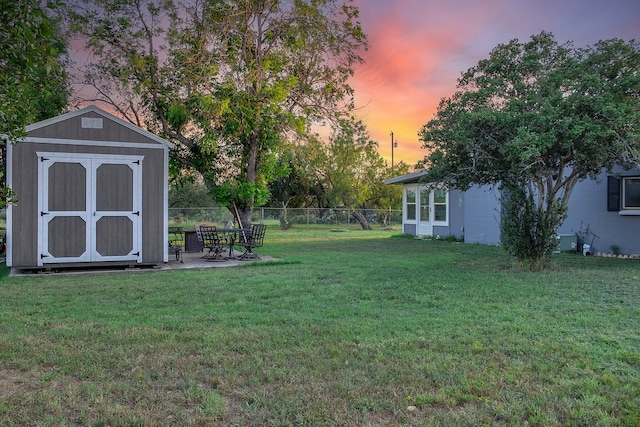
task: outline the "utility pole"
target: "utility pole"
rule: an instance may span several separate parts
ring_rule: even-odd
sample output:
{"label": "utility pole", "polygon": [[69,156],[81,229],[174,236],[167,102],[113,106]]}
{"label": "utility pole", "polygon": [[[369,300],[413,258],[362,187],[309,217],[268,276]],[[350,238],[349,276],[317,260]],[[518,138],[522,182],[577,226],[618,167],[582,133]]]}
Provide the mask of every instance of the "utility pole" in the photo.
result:
{"label": "utility pole", "polygon": [[397,141],[394,141],[394,134],[392,130],[391,133],[391,168],[393,172],[394,166],[394,148],[398,147],[397,146]]}

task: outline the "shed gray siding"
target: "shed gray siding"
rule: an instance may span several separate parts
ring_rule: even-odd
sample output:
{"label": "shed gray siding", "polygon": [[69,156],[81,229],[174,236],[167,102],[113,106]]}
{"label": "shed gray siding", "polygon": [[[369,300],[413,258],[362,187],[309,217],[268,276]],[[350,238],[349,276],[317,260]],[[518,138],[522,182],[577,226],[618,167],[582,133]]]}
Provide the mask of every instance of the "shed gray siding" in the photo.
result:
{"label": "shed gray siding", "polygon": [[[143,157],[141,171],[142,196],[141,201],[141,248],[142,262],[148,264],[156,264],[166,261],[166,191],[167,173],[166,158],[168,146],[158,142],[159,138],[152,136],[145,131],[136,129],[110,118],[108,114],[100,111],[96,112],[95,107],[87,109],[85,113],[71,113],[58,117],[70,117],[64,120],[51,119],[40,123],[43,125],[29,131],[26,141],[15,144],[10,148],[11,156],[10,179],[11,185],[18,198],[18,203],[10,207],[8,238],[10,254],[7,259],[13,267],[31,268],[38,265],[39,214],[38,209],[38,152],[44,153],[95,154],[98,159],[101,155],[134,156]],[[83,128],[80,124],[83,117],[103,119],[103,129]],[[121,191],[116,179],[112,184],[106,186],[106,191],[116,192]]]}
{"label": "shed gray siding", "polygon": [[[29,132],[29,137],[34,138],[43,138],[62,139],[82,141],[126,142],[133,143],[159,144],[156,141],[137,130],[122,125],[122,124],[95,111],[89,111],[84,114],[71,117],[65,120],[57,121]],[[103,128],[99,129],[95,128],[82,128],[82,118],[98,119],[102,119]]]}
{"label": "shed gray siding", "polygon": [[13,147],[13,163],[20,166],[13,169],[13,188],[19,202],[12,207],[12,265],[18,267],[32,267],[37,265],[38,184],[37,177],[37,159],[36,152],[52,152],[133,155],[144,156],[142,168],[142,254],[144,263],[163,263],[164,253],[164,165],[164,154],[161,149],[119,148],[96,146],[86,146],[32,143],[20,143]]}
{"label": "shed gray siding", "polygon": [[[613,253],[612,245],[618,246],[622,254],[640,254],[640,215],[625,216],[619,213],[607,211],[607,174],[604,170],[596,180],[586,180],[578,183],[574,189],[569,202],[567,218],[558,230],[558,234],[577,234],[579,238],[579,244],[586,243],[590,245],[593,239],[592,253],[596,252]],[[618,171],[624,176],[640,176],[640,169],[628,171]],[[591,233],[595,233],[598,237],[594,238]]]}

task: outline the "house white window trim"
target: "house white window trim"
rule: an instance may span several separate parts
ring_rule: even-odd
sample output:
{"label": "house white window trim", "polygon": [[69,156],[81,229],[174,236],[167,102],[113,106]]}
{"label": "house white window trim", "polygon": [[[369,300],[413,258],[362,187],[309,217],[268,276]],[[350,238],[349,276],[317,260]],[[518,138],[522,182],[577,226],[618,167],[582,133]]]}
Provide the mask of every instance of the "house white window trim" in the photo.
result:
{"label": "house white window trim", "polygon": [[[429,198],[428,202],[429,210],[429,221],[421,221],[422,190],[424,190],[424,186],[417,184],[405,184],[403,190],[403,222],[409,224],[416,224],[420,222],[429,223],[433,226],[449,226],[450,206],[449,199],[450,192],[445,190],[445,203],[438,203],[438,205],[444,205],[446,209],[446,216],[445,220],[435,220],[435,191],[441,190],[443,189],[434,189],[429,192]],[[412,190],[415,195],[415,202],[410,204],[413,206],[414,216],[413,220],[408,218],[408,212],[409,208],[407,194],[408,190]]]}
{"label": "house white window trim", "polygon": [[[404,185],[403,192],[403,222],[411,224],[416,224],[418,220],[418,214],[417,209],[419,196],[417,192],[418,188],[417,185]],[[408,200],[407,193],[408,195],[408,190],[412,190],[415,196],[414,200],[411,204],[413,207],[413,211],[415,214],[413,219],[408,218],[409,208]]]}
{"label": "house white window trim", "polygon": [[628,181],[633,180],[640,181],[640,176],[628,176],[621,178],[621,210],[619,211],[619,215],[626,216],[640,216],[640,206],[626,206],[625,202],[626,198],[627,184]]}
{"label": "house white window trim", "polygon": [[[435,226],[449,226],[449,216],[450,212],[449,199],[449,190],[438,188],[430,192],[430,200],[433,212],[432,217],[434,218],[432,222]],[[443,204],[445,207],[445,220],[435,220],[435,211],[436,206],[442,206]],[[444,203],[435,203],[435,191],[444,191],[445,199]]]}

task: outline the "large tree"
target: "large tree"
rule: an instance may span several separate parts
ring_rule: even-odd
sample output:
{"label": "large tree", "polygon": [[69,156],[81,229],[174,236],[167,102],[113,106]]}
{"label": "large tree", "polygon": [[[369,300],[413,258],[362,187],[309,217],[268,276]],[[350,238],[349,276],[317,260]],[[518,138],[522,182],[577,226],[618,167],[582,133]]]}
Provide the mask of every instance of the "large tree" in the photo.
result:
{"label": "large tree", "polygon": [[[55,3],[45,5],[35,0],[20,0],[16,1],[0,1],[0,133],[15,141],[24,135],[24,126],[59,114],[66,105],[69,94],[64,66],[66,62],[66,45],[56,15],[56,7]],[[0,207],[4,207],[8,197],[11,201],[11,191],[2,185],[0,189]],[[2,160],[0,170],[0,180],[4,181],[4,141],[2,141]]]}
{"label": "large tree", "polygon": [[302,148],[303,155],[299,157],[299,166],[303,171],[303,175],[310,177],[316,182],[315,188],[321,189],[321,207],[336,207],[349,208],[351,214],[361,225],[363,229],[371,229],[366,210],[394,208],[401,204],[401,193],[400,188],[384,185],[384,180],[398,173],[402,174],[408,172],[408,166],[401,162],[390,168],[378,152],[378,143],[372,140],[363,122],[352,117],[340,119],[336,124],[328,140],[324,141],[318,138],[310,140],[308,144]]}
{"label": "large tree", "polygon": [[305,146],[292,144],[289,149],[278,157],[278,167],[281,171],[276,179],[269,184],[269,191],[270,195],[269,206],[280,209],[279,220],[281,229],[285,230],[291,227],[288,218],[288,209],[313,206],[314,195],[319,194],[317,183],[303,166],[306,153]]}
{"label": "large tree", "polygon": [[358,10],[350,0],[184,0],[125,0],[114,2],[96,0],[74,8],[76,27],[87,39],[95,61],[87,71],[87,83],[96,88],[96,99],[109,103],[132,122],[157,130],[178,146],[172,154],[175,167],[192,169],[200,173],[215,199],[239,214],[237,219],[244,225],[251,223],[252,207],[265,203],[268,197],[267,184],[277,176],[276,157],[286,141],[300,137],[316,122],[332,118],[352,108],[352,90],[347,81],[353,72],[353,65],[361,61],[359,54],[366,46],[366,38],[357,20]]}
{"label": "large tree", "polygon": [[575,48],[571,43],[559,44],[551,34],[543,32],[524,43],[515,40],[498,46],[484,59],[463,74],[458,82],[458,90],[450,97],[442,100],[434,118],[419,131],[423,145],[429,152],[421,164],[429,169],[426,178],[430,182],[441,182],[464,190],[475,184],[498,184],[503,190],[502,242],[507,250],[534,269],[542,268],[550,251],[555,245],[555,232],[565,217],[568,200],[576,183],[612,167],[616,164],[631,165],[638,148],[640,124],[640,47],[635,41],[627,42],[616,40],[602,41],[591,47]]}

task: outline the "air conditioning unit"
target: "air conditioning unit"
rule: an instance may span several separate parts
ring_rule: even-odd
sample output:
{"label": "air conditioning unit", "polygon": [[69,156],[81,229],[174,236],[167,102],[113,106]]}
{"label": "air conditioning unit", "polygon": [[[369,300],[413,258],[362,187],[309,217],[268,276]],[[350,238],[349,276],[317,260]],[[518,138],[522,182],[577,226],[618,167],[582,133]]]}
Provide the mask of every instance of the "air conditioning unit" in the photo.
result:
{"label": "air conditioning unit", "polygon": [[556,236],[556,238],[558,241],[558,245],[556,250],[560,252],[577,252],[577,234],[561,234]]}

